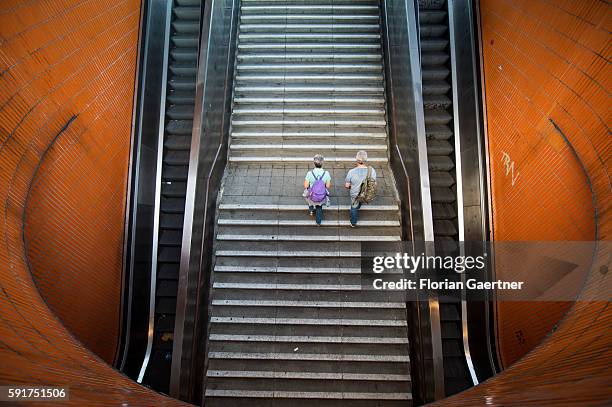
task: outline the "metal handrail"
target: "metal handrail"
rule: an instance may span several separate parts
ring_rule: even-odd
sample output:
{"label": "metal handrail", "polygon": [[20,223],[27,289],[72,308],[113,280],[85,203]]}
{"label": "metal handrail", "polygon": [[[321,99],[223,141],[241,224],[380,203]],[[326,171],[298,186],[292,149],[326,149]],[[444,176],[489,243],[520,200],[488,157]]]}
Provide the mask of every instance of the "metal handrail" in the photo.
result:
{"label": "metal handrail", "polygon": [[[449,43],[452,81],[451,82],[453,106],[453,116],[454,134],[456,199],[457,217],[458,237],[460,254],[465,257],[465,247],[460,243],[465,241],[465,226],[463,209],[464,205],[461,148],[461,137],[457,81],[457,70],[456,41],[454,29],[455,23],[453,9],[453,0],[447,0],[448,19],[449,31]],[[465,287],[461,293],[461,326],[463,351],[465,360],[473,385],[477,385],[479,382],[475,370],[471,355],[469,341],[466,293]],[[461,272],[461,279],[465,286],[466,274]]]}

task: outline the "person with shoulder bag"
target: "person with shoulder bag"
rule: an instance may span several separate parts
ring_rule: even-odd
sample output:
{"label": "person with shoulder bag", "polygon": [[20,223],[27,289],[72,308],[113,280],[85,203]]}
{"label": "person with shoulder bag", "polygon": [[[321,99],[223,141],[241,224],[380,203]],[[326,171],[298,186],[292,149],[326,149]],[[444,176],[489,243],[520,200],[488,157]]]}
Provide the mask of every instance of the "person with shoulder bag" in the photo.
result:
{"label": "person with shoulder bag", "polygon": [[348,171],[345,181],[345,187],[349,190],[351,199],[350,218],[350,223],[351,227],[355,227],[358,221],[359,211],[362,205],[372,202],[376,196],[376,172],[374,168],[367,165],[367,152],[362,150],[356,154],[356,167]]}

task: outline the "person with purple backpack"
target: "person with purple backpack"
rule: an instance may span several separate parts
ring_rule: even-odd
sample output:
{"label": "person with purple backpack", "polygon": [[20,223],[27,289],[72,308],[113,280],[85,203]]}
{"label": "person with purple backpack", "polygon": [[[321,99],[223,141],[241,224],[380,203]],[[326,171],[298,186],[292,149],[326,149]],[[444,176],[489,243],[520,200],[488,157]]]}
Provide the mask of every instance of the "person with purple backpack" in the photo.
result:
{"label": "person with purple backpack", "polygon": [[314,156],[314,168],[306,173],[303,185],[305,189],[303,195],[307,202],[309,207],[309,212],[310,216],[316,216],[316,224],[320,226],[323,219],[323,205],[329,205],[329,190],[331,187],[331,178],[330,173],[322,168],[324,159],[322,155],[318,154]]}

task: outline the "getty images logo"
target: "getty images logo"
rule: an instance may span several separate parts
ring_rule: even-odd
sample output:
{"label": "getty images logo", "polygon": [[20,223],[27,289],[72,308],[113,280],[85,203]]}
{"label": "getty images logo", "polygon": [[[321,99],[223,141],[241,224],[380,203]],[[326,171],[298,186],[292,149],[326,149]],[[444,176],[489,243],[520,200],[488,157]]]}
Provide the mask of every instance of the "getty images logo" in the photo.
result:
{"label": "getty images logo", "polygon": [[393,256],[379,256],[373,257],[372,271],[377,274],[381,274],[386,270],[404,270],[413,274],[419,269],[424,270],[451,270],[460,273],[471,270],[483,270],[486,265],[485,261],[486,253],[481,256],[441,256],[437,255],[431,256],[427,256],[423,254],[416,256],[412,256],[407,253],[397,253]]}

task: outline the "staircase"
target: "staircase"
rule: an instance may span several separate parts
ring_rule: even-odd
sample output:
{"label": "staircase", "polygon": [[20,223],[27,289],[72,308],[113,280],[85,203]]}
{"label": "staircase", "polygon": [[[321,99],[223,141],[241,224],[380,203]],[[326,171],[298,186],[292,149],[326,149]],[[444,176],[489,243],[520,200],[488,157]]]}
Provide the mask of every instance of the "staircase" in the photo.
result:
{"label": "staircase", "polygon": [[[420,40],[425,120],[434,230],[434,241],[439,242],[458,241],[456,172],[455,165],[455,139],[453,123],[452,82],[447,4],[447,0],[419,0]],[[463,349],[462,321],[461,316],[461,303],[454,298],[440,298],[440,309],[445,385],[445,395],[452,395],[472,386]],[[459,281],[459,275],[453,276]]]}
{"label": "staircase", "polygon": [[[410,367],[405,302],[393,293],[382,295],[361,289],[360,264],[360,243],[366,241],[396,241],[401,239],[398,199],[388,162],[383,66],[378,2],[373,0],[242,0],[229,158],[219,198],[204,401],[211,406],[259,405],[376,406],[411,405]],[[355,152],[365,148],[378,174],[379,194],[375,202],[362,208],[358,228],[349,228],[349,196],[343,185],[346,172],[353,167]],[[316,226],[301,195],[303,179],[316,153],[325,155],[325,167],[332,174],[331,206],[324,209],[325,218],[321,227]]]}
{"label": "staircase", "polygon": [[151,353],[142,382],[159,391],[167,393],[169,388],[170,373],[179,270],[180,252],[185,205],[186,189],[195,94],[198,46],[200,33],[201,0],[173,0],[168,63],[168,76],[165,106],[165,119],[161,176],[161,189],[158,234],[158,244],[154,320]]}

